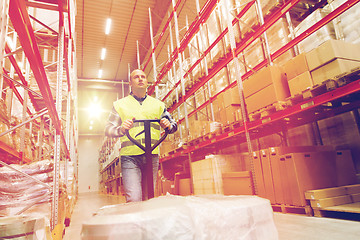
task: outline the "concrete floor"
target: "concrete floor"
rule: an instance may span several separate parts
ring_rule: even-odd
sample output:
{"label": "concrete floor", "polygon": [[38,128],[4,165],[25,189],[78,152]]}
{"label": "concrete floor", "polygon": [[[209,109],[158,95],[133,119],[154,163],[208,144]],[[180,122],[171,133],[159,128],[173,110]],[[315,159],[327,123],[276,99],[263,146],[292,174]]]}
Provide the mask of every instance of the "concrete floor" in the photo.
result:
{"label": "concrete floor", "polygon": [[[285,214],[274,212],[274,219],[279,235],[279,240],[327,240],[360,240],[360,221],[353,221],[329,218],[308,217],[303,215]],[[86,193],[84,194],[79,194],[78,202],[75,207],[71,218],[71,222],[70,226],[66,228],[64,240],[74,240],[81,239],[80,235],[81,231],[82,222],[91,217],[93,212],[103,206],[126,202],[123,196],[111,196],[94,193]]]}

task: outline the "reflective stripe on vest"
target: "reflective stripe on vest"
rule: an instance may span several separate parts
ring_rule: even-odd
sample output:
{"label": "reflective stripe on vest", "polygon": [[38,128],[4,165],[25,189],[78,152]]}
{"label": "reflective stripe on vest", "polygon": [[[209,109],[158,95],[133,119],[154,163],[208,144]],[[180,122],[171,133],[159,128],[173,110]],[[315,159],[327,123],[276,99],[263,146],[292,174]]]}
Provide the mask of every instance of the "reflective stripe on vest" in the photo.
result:
{"label": "reflective stripe on vest", "polygon": [[[130,95],[115,102],[114,103],[114,107],[123,122],[127,119],[159,119],[164,111],[165,107],[164,103],[148,95],[141,105],[133,96]],[[130,141],[126,135],[120,138],[122,145],[122,147],[120,151],[120,155],[139,155],[144,153],[144,151]],[[136,137],[135,136],[139,133],[144,130],[143,123],[134,123],[133,127],[129,131],[129,135],[141,142],[144,137],[144,133],[143,133]],[[154,123],[154,121],[151,125],[151,143],[156,142],[160,137],[160,127],[159,123]],[[158,154],[159,151],[157,146],[157,148],[153,150],[152,154]]]}

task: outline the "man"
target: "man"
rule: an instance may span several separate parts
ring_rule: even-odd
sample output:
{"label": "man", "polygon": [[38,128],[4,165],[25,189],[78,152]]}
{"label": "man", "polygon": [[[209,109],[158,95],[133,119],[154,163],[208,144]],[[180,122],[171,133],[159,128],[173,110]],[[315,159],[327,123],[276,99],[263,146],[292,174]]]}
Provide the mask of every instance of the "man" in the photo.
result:
{"label": "man", "polygon": [[[133,119],[161,119],[159,123],[151,123],[151,139],[152,143],[157,141],[160,136],[160,126],[164,129],[168,129],[170,133],[174,133],[177,129],[177,125],[167,110],[164,103],[148,95],[147,92],[148,83],[145,73],[139,69],[135,69],[130,75],[130,83],[131,91],[130,95],[114,102],[112,111],[105,129],[105,135],[112,137],[120,137],[121,143],[121,148],[120,153],[121,161],[122,177],[126,199],[127,202],[131,202],[142,201],[143,197],[142,183],[141,179],[146,175],[146,160],[144,151],[130,141],[125,134],[128,130],[130,134],[133,137],[144,129],[142,124],[134,123]],[[152,152],[153,168],[153,178],[155,183],[159,164],[158,147]],[[135,139],[141,140],[144,146],[144,132]]]}

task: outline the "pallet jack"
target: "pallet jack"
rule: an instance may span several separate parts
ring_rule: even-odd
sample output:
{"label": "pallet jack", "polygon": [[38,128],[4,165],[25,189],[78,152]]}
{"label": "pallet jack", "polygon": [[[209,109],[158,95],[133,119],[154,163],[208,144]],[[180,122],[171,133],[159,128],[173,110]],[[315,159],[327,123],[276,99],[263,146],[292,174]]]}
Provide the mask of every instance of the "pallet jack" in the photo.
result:
{"label": "pallet jack", "polygon": [[152,122],[160,122],[160,119],[143,119],[139,120],[133,120],[134,123],[138,122],[140,123],[144,123],[144,130],[136,134],[135,138],[139,135],[145,133],[145,146],[144,146],[130,135],[128,131],[126,131],[126,135],[131,142],[132,142],[145,152],[146,164],[146,176],[142,176],[143,201],[144,200],[154,198],[154,182],[153,175],[152,156],[152,152],[161,142],[165,140],[170,130],[165,129],[165,133],[161,137],[152,147],[151,144],[151,127],[150,127]]}

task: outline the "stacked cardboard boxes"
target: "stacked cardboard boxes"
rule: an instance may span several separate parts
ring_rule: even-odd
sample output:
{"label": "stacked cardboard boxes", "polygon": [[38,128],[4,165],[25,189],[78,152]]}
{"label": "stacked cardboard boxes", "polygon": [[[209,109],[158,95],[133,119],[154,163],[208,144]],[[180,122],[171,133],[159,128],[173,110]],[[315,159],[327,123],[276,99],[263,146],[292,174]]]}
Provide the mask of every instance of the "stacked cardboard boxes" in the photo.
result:
{"label": "stacked cardboard boxes", "polygon": [[320,46],[315,49],[307,53],[306,56],[308,64],[314,84],[320,84],[327,79],[331,79],[337,76],[355,69],[360,67],[360,55],[358,54],[360,51],[360,44],[356,44],[348,43],[344,41],[340,40],[330,40],[320,45]]}
{"label": "stacked cardboard boxes", "polygon": [[354,44],[339,40],[332,40],[332,39],[323,43],[318,47],[306,53],[300,54],[283,65],[284,71],[287,77],[290,92],[292,96],[294,96],[315,85],[320,85],[326,80],[335,78],[360,67],[360,57],[358,53],[360,50],[360,44]]}
{"label": "stacked cardboard boxes", "polygon": [[273,65],[262,69],[247,79],[243,82],[244,92],[245,101],[247,106],[247,111],[250,113],[254,112],[262,108],[277,102],[285,100],[290,94],[288,84],[286,80],[286,77],[281,67]]}
{"label": "stacked cardboard boxes", "polygon": [[355,185],[349,185],[338,187],[321,189],[311,190],[305,192],[305,198],[310,201],[311,207],[315,209],[323,209],[329,207],[347,204],[356,202],[360,202],[360,183]]}
{"label": "stacked cardboard boxes", "polygon": [[306,206],[306,201],[303,193],[307,190],[340,186],[346,184],[352,184],[356,183],[356,175],[350,152],[346,150],[335,151],[332,146],[300,146],[298,147],[274,147],[257,151],[253,153],[253,159],[255,174],[254,178],[255,180],[259,196],[269,199],[272,204],[282,204],[298,206]]}
{"label": "stacked cardboard boxes", "polygon": [[241,156],[235,157],[231,155],[208,155],[205,159],[197,161],[191,163],[192,172],[193,176],[194,192],[195,195],[204,194],[223,194],[223,178],[222,174],[226,172],[234,172],[243,171],[243,167],[241,164]]}

